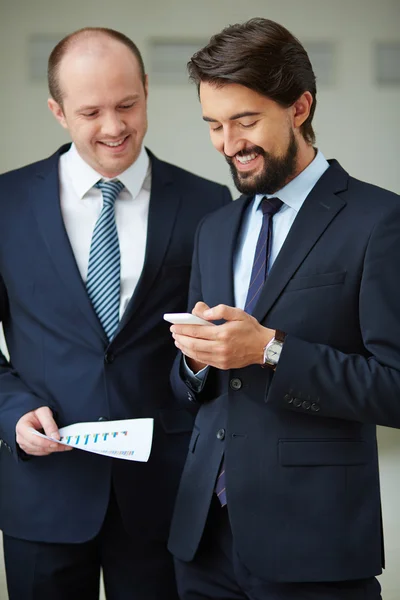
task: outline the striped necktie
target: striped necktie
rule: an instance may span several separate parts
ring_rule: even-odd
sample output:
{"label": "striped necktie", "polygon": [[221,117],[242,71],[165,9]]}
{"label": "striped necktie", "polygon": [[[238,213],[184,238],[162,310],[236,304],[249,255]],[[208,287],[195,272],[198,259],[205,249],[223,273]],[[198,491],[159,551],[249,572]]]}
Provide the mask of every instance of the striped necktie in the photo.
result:
{"label": "striped necktie", "polygon": [[86,286],[90,300],[108,338],[111,342],[119,323],[120,295],[120,252],[118,236],[115,219],[115,200],[124,186],[119,180],[112,181],[100,181],[94,186],[101,190],[103,198],[103,207],[94,228],[91,243]]}
{"label": "striped necktie", "polygon": [[[268,272],[269,261],[272,247],[273,223],[273,216],[279,211],[283,204],[277,197],[269,198],[264,197],[261,202],[261,207],[263,214],[263,220],[256,247],[250,281],[249,287],[245,304],[244,310],[251,315],[265,283]],[[225,460],[223,460],[215,487],[215,491],[222,506],[227,505],[225,475]]]}
{"label": "striped necktie", "polygon": [[260,204],[263,215],[263,220],[256,247],[250,281],[249,287],[244,310],[250,314],[252,314],[255,306],[262,290],[268,273],[269,262],[272,246],[273,222],[273,216],[279,211],[283,204],[278,198],[268,198],[264,197]]}

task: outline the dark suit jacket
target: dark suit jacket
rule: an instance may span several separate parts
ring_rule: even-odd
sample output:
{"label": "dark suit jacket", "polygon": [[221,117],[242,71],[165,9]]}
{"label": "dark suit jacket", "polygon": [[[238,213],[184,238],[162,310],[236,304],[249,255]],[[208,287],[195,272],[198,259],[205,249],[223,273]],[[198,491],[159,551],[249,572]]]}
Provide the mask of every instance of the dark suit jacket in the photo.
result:
{"label": "dark suit jacket", "polygon": [[[258,365],[223,372],[211,368],[203,390],[197,395],[181,377],[178,360],[173,371],[173,389],[182,403],[191,399],[200,405],[177,498],[169,544],[170,550],[184,562],[193,559],[204,527],[221,458],[225,451],[227,502],[235,546],[241,560],[253,574],[268,580],[282,582],[340,580],[369,577],[380,572],[383,559],[379,482],[375,424],[400,427],[400,201],[397,195],[351,178],[334,160],[306,199],[271,270],[253,315],[262,325],[288,333],[276,372]],[[232,260],[242,216],[249,199],[243,198],[204,219],[197,234],[189,300],[190,308],[200,299],[212,306],[222,303],[233,305]]]}
{"label": "dark suit jacket", "polygon": [[[195,228],[204,215],[231,201],[228,189],[161,161],[151,155],[152,179],[145,263],[140,280],[113,341],[109,344],[89,300],[71,249],[60,210],[58,169],[59,155],[67,150],[67,146],[48,159],[0,176],[0,314],[10,355],[10,363],[0,356],[0,436],[3,440],[0,453],[0,526],[8,535],[31,540],[53,542],[81,542],[92,538],[100,529],[108,503],[112,477],[126,525],[132,532],[163,537],[167,535],[173,502],[193,423],[192,413],[178,406],[171,393],[169,375],[175,354],[168,325],[162,318],[163,312],[185,311]],[[153,448],[149,463],[132,463],[78,451],[22,460],[16,448],[15,425],[22,415],[43,405],[51,407],[60,427],[76,422],[147,417],[155,418]]]}

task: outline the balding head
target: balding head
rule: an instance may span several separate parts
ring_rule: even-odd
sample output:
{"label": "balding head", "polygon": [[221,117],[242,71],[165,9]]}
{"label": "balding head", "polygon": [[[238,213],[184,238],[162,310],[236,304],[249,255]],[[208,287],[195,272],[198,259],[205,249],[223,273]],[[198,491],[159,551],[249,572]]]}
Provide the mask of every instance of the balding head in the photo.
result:
{"label": "balding head", "polygon": [[146,77],[143,60],[139,50],[132,40],[120,32],[107,28],[101,28],[87,27],[72,33],[62,39],[55,47],[50,55],[48,62],[48,84],[50,95],[58,104],[62,105],[63,97],[63,91],[60,83],[59,76],[61,64],[66,55],[74,51],[86,53],[103,51],[105,53],[112,46],[112,42],[117,42],[125,46],[132,54],[136,61],[143,84],[145,84]]}

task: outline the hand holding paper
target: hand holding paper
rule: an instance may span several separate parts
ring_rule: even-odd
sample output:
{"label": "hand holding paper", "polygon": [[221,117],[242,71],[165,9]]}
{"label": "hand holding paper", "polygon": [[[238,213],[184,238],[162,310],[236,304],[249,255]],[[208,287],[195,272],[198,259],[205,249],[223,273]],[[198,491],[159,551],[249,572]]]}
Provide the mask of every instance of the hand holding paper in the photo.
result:
{"label": "hand holding paper", "polygon": [[153,419],[149,418],[99,422],[78,423],[64,427],[59,430],[60,440],[53,439],[31,428],[32,433],[57,443],[75,448],[116,458],[135,461],[147,462],[151,451],[153,431]]}

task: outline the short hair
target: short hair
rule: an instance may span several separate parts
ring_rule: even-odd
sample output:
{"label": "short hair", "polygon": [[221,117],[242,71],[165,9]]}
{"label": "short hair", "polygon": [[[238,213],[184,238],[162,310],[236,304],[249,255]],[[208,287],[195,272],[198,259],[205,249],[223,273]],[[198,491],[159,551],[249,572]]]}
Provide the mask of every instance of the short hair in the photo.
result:
{"label": "short hair", "polygon": [[48,79],[48,86],[51,97],[59,104],[62,105],[62,91],[59,80],[59,70],[62,59],[70,48],[80,39],[103,35],[110,39],[118,41],[124,45],[130,50],[137,60],[143,85],[145,85],[145,69],[143,59],[138,48],[132,40],[122,33],[109,28],[95,27],[85,27],[70,34],[63,38],[54,48],[49,56],[47,73]]}
{"label": "short hair", "polygon": [[189,78],[196,84],[199,92],[201,81],[221,86],[231,83],[239,84],[270,98],[285,108],[292,105],[306,90],[313,95],[313,101],[308,118],[301,126],[301,132],[306,141],[312,145],[315,141],[315,135],[311,124],[316,106],[316,79],[307,52],[297,38],[281,25],[273,21],[262,18],[254,18],[242,24],[230,25],[212,37],[206,46],[194,54],[188,64]]}

